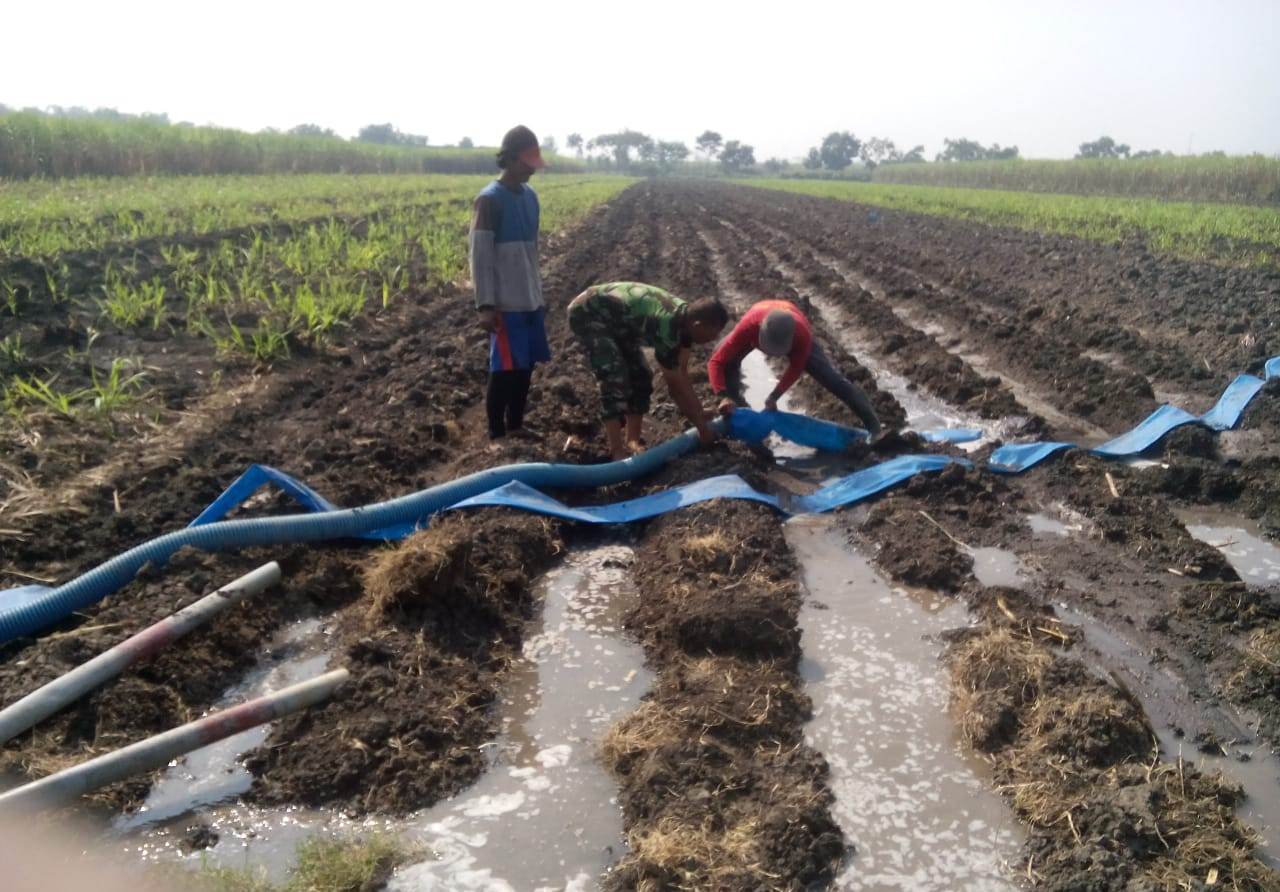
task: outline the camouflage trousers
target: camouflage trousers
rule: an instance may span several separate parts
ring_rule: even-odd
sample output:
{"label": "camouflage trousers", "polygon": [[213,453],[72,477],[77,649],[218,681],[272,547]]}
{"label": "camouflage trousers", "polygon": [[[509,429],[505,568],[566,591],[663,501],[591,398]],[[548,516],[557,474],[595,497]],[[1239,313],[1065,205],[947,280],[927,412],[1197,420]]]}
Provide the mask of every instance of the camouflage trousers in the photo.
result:
{"label": "camouflage trousers", "polygon": [[606,420],[620,419],[625,415],[643,415],[649,411],[653,384],[653,374],[645,359],[639,341],[619,335],[630,328],[614,309],[611,302],[578,299],[569,306],[569,327],[586,349],[590,366],[599,384],[602,407],[602,417]]}

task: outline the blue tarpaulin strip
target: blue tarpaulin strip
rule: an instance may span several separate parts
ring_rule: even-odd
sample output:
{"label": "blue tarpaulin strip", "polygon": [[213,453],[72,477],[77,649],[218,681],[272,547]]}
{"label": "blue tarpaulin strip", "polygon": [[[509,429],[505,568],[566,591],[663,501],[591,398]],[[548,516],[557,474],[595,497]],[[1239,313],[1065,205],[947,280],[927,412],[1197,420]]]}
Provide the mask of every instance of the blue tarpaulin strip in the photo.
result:
{"label": "blue tarpaulin strip", "polygon": [[760,492],[736,475],[717,476],[635,499],[601,506],[570,507],[523,483],[513,482],[457,503],[455,509],[485,506],[514,508],[580,522],[599,524],[627,523],[652,518],[687,506],[714,499],[733,499],[757,501],[790,515],[826,512],[864,500],[921,473],[940,470],[953,463],[970,464],[947,456],[918,455],[899,457],[849,475],[824,486],[812,494],[784,499]]}
{"label": "blue tarpaulin strip", "polygon": [[[1231,430],[1236,426],[1248,404],[1264,386],[1265,381],[1252,375],[1239,375],[1228,386],[1213,407],[1203,415],[1198,416],[1169,404],[1162,405],[1132,430],[1088,451],[1101,457],[1116,458],[1136,456],[1148,450],[1174,429],[1189,424],[1199,424],[1215,431]],[[1041,442],[1022,444],[1009,444],[996,449],[989,458],[989,468],[1004,473],[1019,473],[1037,465],[1059,451],[1077,447],[1068,443]],[[1266,379],[1280,378],[1280,357],[1274,357],[1265,364]]]}
{"label": "blue tarpaulin strip", "polygon": [[[711,478],[669,491],[608,506],[570,508],[523,483],[514,482],[451,504],[436,493],[475,483],[469,478],[389,502],[343,511],[306,485],[276,469],[260,465],[251,466],[189,525],[200,530],[219,523],[264,484],[275,484],[311,513],[341,515],[341,523],[287,539],[301,541],[340,535],[386,540],[406,537],[428,521],[429,513],[405,511],[400,505],[431,495],[441,505],[432,511],[483,504],[503,504],[588,522],[620,523],[652,516],[712,498],[736,498],[754,500],[793,514],[823,512],[864,499],[920,473],[938,470],[953,462],[968,464],[942,455],[903,456],[849,475],[811,494],[785,500],[756,491],[736,476]],[[1262,389],[1264,381],[1252,375],[1239,375],[1210,411],[1199,417],[1165,404],[1131,431],[1091,451],[1109,458],[1140,454],[1181,424],[1198,423],[1217,431],[1233,429],[1251,399]],[[867,432],[791,413],[740,410],[730,416],[730,434],[754,442],[774,433],[817,449],[839,452],[866,438]],[[95,599],[119,588],[133,576],[132,568],[114,569],[126,554],[57,589],[32,584],[0,591],[0,625],[12,613],[49,598],[91,576],[109,573]],[[1023,471],[1074,445],[1060,441],[1004,445],[992,453],[988,465],[995,471],[1014,473]],[[558,469],[581,477],[602,466],[531,465],[518,467],[540,478]],[[925,439],[956,443],[980,438],[981,430],[925,431]],[[396,523],[370,532],[356,521],[376,510]],[[269,524],[296,526],[293,516],[232,523],[241,539],[238,525]],[[174,533],[131,550],[158,548],[162,561]],[[1266,380],[1280,378],[1279,355],[1264,363]],[[649,452],[658,453],[669,447],[687,448],[674,440]],[[504,469],[494,469],[472,477],[490,476]]]}

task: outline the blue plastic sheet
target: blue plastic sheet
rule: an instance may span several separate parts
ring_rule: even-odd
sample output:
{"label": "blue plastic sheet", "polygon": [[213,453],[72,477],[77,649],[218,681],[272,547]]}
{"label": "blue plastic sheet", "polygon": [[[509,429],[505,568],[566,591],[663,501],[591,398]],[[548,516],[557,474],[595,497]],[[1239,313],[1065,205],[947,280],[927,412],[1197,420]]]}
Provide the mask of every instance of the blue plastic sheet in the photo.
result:
{"label": "blue plastic sheet", "polygon": [[708,500],[727,498],[760,502],[789,515],[823,513],[867,499],[919,474],[938,471],[954,463],[969,466],[969,462],[944,456],[917,455],[898,457],[834,481],[807,495],[781,498],[757,491],[737,475],[721,475],[635,499],[600,506],[570,507],[523,483],[513,482],[457,503],[453,509],[480,507],[508,507],[585,523],[602,524],[628,523],[647,519]]}
{"label": "blue plastic sheet", "polygon": [[[304,483],[277,469],[268,466],[255,464],[246,469],[222,494],[187,526],[196,527],[218,522],[249,499],[261,486],[273,484],[302,507],[313,513],[327,512],[341,509]],[[358,534],[353,537],[377,541],[388,541],[402,539],[420,527],[419,523],[402,524]]]}
{"label": "blue plastic sheet", "polygon": [[[1231,382],[1210,411],[1198,416],[1169,404],[1162,405],[1132,430],[1088,451],[1095,455],[1108,458],[1120,458],[1140,455],[1152,447],[1171,431],[1188,424],[1199,424],[1215,431],[1230,430],[1236,426],[1248,404],[1264,386],[1265,381],[1252,375],[1239,375]],[[1040,442],[1034,443],[1005,445],[994,451],[989,460],[989,468],[1004,473],[1021,473],[1063,450],[1075,448],[1075,444],[1060,442]],[[1267,379],[1280,377],[1280,357],[1274,357],[1265,364]]]}
{"label": "blue plastic sheet", "polygon": [[981,439],[985,433],[980,429],[966,428],[949,428],[945,429],[937,429],[920,432],[920,436],[927,442],[945,442],[955,444],[975,441]]}
{"label": "blue plastic sheet", "polygon": [[[600,523],[616,523],[648,517],[711,498],[747,498],[790,513],[817,513],[860,501],[920,473],[936,471],[957,460],[935,455],[904,456],[847,476],[809,495],[782,500],[754,490],[737,477],[718,477],[628,502],[589,508],[568,508],[524,482],[497,486],[497,479],[528,480],[539,485],[560,486],[566,475],[578,486],[596,486],[640,476],[696,447],[696,438],[689,432],[632,459],[603,466],[522,465],[493,469],[384,503],[353,509],[340,509],[300,481],[267,466],[253,465],[189,525],[192,529],[168,534],[135,547],[57,589],[32,584],[0,591],[0,642],[36,631],[53,619],[107,595],[132,579],[141,561],[161,561],[183,544],[210,549],[290,541],[308,541],[359,536],[377,540],[401,539],[416,530],[436,511],[482,504],[502,504]],[[1114,457],[1141,453],[1178,426],[1196,422],[1217,431],[1234,428],[1249,401],[1262,389],[1263,379],[1243,374],[1231,383],[1212,410],[1198,417],[1172,406],[1163,406],[1133,430],[1093,450],[1096,454]],[[829,451],[840,451],[866,437],[866,432],[790,413],[742,410],[735,412],[729,426],[732,435],[756,442],[774,432],[801,444]],[[323,520],[302,515],[233,521],[222,520],[264,484],[277,485],[311,513],[327,515]],[[1012,474],[1027,469],[1074,444],[1043,442],[1006,445],[991,454],[991,469]],[[925,432],[925,438],[938,442],[965,442],[981,437],[982,431],[964,429]],[[1264,363],[1266,380],[1280,378],[1279,355]],[[496,488],[474,494],[492,477]]]}
{"label": "blue plastic sheet", "polygon": [[824,451],[840,452],[867,438],[868,432],[799,414],[779,411],[757,411],[743,408],[735,410],[729,417],[729,435],[746,442],[755,443],[763,440],[773,432],[792,442]]}
{"label": "blue plastic sheet", "polygon": [[486,506],[510,507],[573,521],[596,524],[628,523],[647,519],[708,500],[727,498],[757,501],[775,508],[780,507],[776,497],[756,491],[738,475],[722,475],[635,499],[600,506],[570,507],[523,483],[513,482],[458,503],[452,508],[459,509]]}

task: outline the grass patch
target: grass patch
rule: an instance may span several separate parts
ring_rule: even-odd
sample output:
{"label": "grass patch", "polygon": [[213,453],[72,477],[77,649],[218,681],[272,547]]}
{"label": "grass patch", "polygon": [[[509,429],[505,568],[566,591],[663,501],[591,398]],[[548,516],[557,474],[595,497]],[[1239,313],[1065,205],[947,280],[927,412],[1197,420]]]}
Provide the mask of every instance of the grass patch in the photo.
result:
{"label": "grass patch", "polygon": [[848,182],[752,179],[735,181],[745,185],[830,198],[874,206],[1033,231],[1066,235],[1107,243],[1138,240],[1154,251],[1185,259],[1280,269],[1280,215],[1272,208],[1228,204],[1167,201],[1148,199],[1035,193],[1005,190]]}
{"label": "grass patch", "polygon": [[372,892],[384,888],[395,868],[411,859],[415,853],[394,836],[377,834],[358,840],[309,839],[299,846],[296,866],[286,881],[278,884],[269,881],[260,870],[252,868],[233,869],[204,866],[193,878],[183,877],[187,888],[194,886],[196,892]]}

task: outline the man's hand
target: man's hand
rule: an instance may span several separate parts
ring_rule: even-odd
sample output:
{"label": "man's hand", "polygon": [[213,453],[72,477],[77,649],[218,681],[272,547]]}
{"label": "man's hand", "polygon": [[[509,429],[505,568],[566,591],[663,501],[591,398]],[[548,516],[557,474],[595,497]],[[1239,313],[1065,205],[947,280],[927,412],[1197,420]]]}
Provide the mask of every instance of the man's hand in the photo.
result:
{"label": "man's hand", "polygon": [[764,407],[766,411],[778,411],[778,398],[771,395],[765,400]]}
{"label": "man's hand", "polygon": [[737,407],[735,401],[729,397],[725,397],[718,403],[717,410],[720,415],[727,417],[731,415]]}
{"label": "man's hand", "polygon": [[499,319],[497,311],[493,308],[483,308],[479,310],[477,318],[478,324],[481,330],[487,333],[493,333],[497,331]]}

